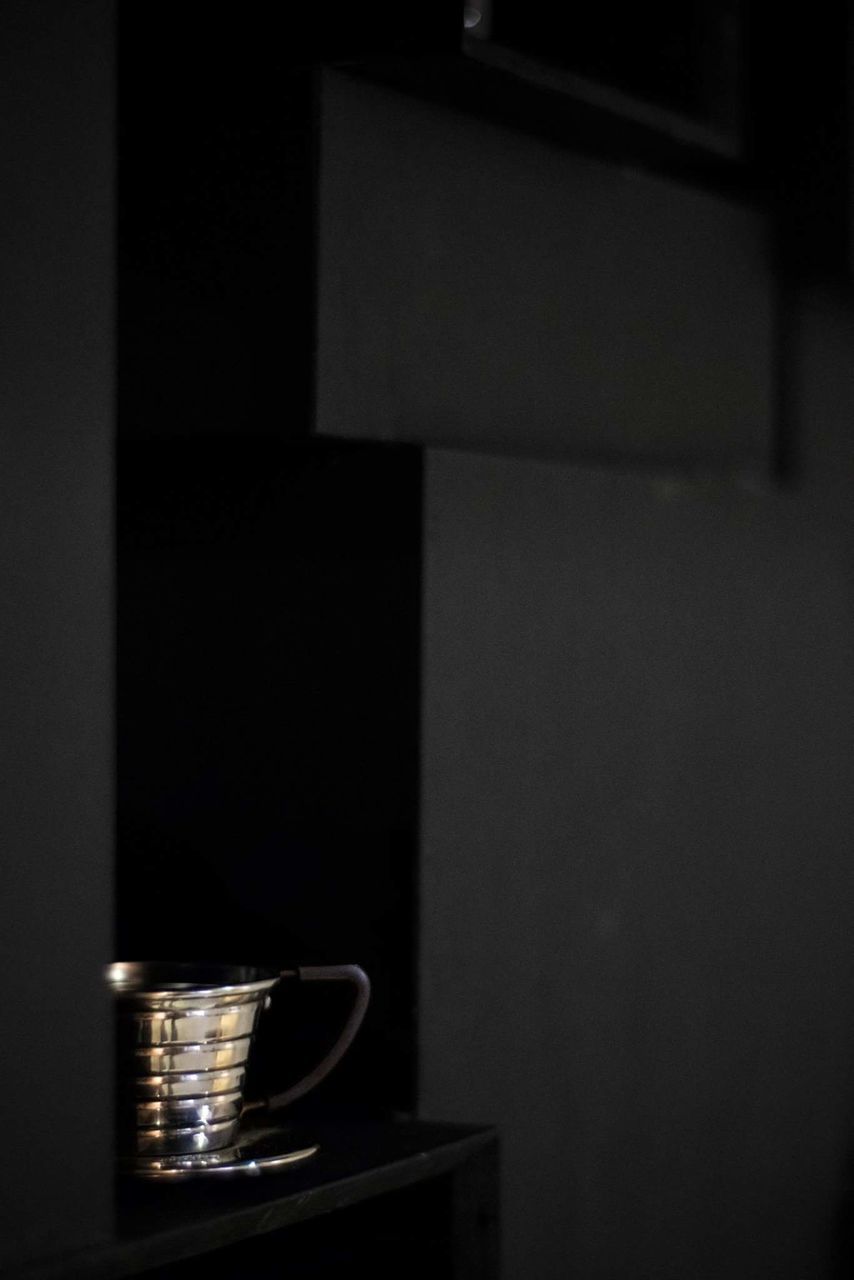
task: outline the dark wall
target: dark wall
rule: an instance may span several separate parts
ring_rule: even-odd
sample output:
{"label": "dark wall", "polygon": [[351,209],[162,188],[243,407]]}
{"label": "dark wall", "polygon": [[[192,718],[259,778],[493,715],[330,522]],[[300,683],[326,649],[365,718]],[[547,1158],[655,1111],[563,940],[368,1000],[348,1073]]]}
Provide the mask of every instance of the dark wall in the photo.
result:
{"label": "dark wall", "polygon": [[158,3],[121,6],[119,28],[119,426],[122,438],[167,438],[237,434],[305,437],[311,429],[308,402],[313,278],[311,94],[305,43],[277,19],[274,7],[250,5],[239,23],[192,1],[179,6]]}
{"label": "dark wall", "polygon": [[0,1263],[81,1246],[109,1228],[112,1112],[107,999],[101,970],[111,957],[112,736],[111,731],[112,600],[113,262],[113,6],[105,0],[11,0],[0,8],[0,154],[3,176],[2,248],[3,318],[0,342],[0,570],[2,581],[2,768],[4,787],[0,832],[4,871],[0,907],[4,1043],[0,1059],[4,1154]]}
{"label": "dark wall", "polygon": [[777,329],[776,290],[772,267],[773,226],[763,207],[609,160],[579,154],[573,135],[564,146],[327,70],[320,89],[316,406],[317,429],[332,436],[402,441],[544,457],[667,463],[764,475],[773,464]]}
{"label": "dark wall", "polygon": [[731,486],[431,451],[426,476],[421,1002],[421,1102],[426,1114],[497,1122],[504,1136],[507,1277],[812,1278],[849,1271],[844,1217],[854,1098],[854,982],[849,939],[854,893],[850,856],[854,617],[851,502],[854,316],[850,305],[816,289],[793,303],[789,411],[802,456],[794,485],[763,496]]}

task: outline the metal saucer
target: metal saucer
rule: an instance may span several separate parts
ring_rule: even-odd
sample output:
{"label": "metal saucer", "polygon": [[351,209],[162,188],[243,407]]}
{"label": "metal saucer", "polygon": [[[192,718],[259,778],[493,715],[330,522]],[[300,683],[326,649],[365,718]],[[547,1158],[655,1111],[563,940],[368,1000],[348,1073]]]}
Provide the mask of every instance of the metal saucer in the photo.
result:
{"label": "metal saucer", "polygon": [[239,1136],[235,1144],[218,1150],[169,1155],[122,1157],[118,1162],[119,1172],[139,1178],[176,1182],[201,1177],[215,1176],[221,1179],[232,1177],[255,1177],[305,1161],[317,1153],[320,1144],[298,1145],[294,1134],[286,1127],[251,1128]]}

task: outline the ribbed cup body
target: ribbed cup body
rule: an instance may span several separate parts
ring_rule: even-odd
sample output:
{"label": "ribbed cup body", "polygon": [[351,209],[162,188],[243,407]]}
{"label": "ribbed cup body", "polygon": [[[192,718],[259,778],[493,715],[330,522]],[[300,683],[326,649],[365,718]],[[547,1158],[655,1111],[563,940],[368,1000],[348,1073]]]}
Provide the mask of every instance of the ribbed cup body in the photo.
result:
{"label": "ribbed cup body", "polygon": [[117,1138],[123,1155],[171,1155],[217,1150],[234,1143],[243,1105],[244,1078],[254,1033],[271,989],[279,980],[279,974],[238,966],[203,966],[160,964],[119,964],[111,966],[107,976],[117,997],[118,1068],[119,1073]]}

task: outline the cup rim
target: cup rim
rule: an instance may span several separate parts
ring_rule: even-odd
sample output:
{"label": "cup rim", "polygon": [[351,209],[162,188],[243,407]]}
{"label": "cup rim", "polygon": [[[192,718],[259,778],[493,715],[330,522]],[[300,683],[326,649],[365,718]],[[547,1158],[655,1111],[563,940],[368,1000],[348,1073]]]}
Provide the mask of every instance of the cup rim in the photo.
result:
{"label": "cup rim", "polygon": [[261,967],[217,962],[115,961],[105,968],[105,979],[117,998],[144,1001],[156,999],[199,998],[264,992],[276,984],[282,975],[279,971]]}

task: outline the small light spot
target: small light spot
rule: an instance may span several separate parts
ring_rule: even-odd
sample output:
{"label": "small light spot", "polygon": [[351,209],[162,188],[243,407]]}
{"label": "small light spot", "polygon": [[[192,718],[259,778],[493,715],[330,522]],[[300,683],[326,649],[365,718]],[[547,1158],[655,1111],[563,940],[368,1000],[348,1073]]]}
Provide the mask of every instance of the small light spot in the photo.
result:
{"label": "small light spot", "polygon": [[615,909],[605,909],[598,913],[596,921],[596,929],[600,937],[607,938],[613,938],[619,936],[621,929],[621,924],[619,914]]}

